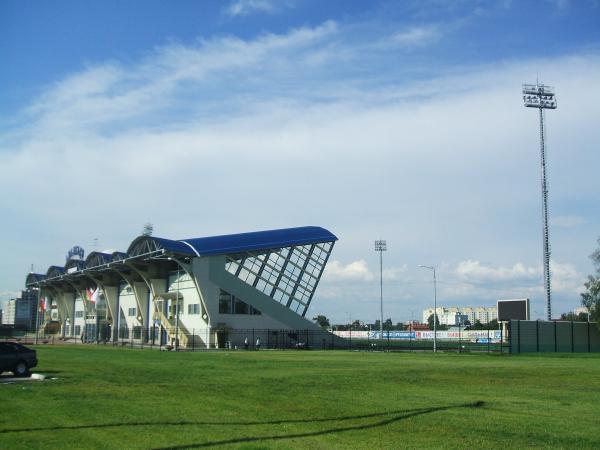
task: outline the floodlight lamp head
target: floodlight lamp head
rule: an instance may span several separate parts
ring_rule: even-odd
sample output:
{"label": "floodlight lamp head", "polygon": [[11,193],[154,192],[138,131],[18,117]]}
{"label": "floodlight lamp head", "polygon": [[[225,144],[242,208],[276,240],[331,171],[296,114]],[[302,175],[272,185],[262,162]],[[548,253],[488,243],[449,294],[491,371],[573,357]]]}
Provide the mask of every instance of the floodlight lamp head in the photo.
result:
{"label": "floodlight lamp head", "polygon": [[555,97],[554,88],[549,86],[537,84],[536,85],[530,84],[524,84],[522,89],[524,106],[543,109],[557,109],[557,103]]}
{"label": "floodlight lamp head", "polygon": [[386,251],[387,249],[387,245],[386,240],[376,240],[375,243],[375,251]]}

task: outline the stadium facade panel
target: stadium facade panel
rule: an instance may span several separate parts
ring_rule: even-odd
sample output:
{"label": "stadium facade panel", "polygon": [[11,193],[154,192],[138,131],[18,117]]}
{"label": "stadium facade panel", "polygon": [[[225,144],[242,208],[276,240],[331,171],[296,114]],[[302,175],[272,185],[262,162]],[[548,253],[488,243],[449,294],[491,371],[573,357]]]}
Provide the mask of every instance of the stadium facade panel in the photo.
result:
{"label": "stadium facade panel", "polygon": [[211,348],[223,346],[223,331],[238,329],[318,330],[318,326],[305,317],[337,237],[324,228],[312,226],[180,240],[175,240],[143,235],[133,240],[126,252],[103,253],[91,252],[85,260],[71,254],[64,267],[51,265],[45,274],[28,273],[25,286],[37,290],[41,306],[40,328],[45,329],[52,323],[63,337],[85,338],[92,336],[109,341],[124,339],[159,339],[162,344]]}

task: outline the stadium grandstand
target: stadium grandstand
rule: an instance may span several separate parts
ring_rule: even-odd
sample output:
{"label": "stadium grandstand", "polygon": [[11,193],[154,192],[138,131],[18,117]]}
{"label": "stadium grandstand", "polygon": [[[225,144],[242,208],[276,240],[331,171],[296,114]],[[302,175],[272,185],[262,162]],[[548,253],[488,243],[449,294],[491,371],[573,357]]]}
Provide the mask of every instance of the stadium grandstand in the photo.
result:
{"label": "stadium grandstand", "polygon": [[179,240],[173,240],[146,235],[139,236],[131,242],[126,252],[92,252],[84,259],[82,250],[70,254],[65,266],[50,266],[45,274],[29,273],[26,278],[26,287],[37,291],[40,301],[39,329],[45,334],[53,332],[63,337],[94,341],[114,342],[124,338],[144,342],[159,340],[161,344],[180,347],[211,348],[232,345],[226,330],[252,329],[261,330],[274,329],[320,331],[320,327],[305,317],[337,237],[322,227],[302,227]]}

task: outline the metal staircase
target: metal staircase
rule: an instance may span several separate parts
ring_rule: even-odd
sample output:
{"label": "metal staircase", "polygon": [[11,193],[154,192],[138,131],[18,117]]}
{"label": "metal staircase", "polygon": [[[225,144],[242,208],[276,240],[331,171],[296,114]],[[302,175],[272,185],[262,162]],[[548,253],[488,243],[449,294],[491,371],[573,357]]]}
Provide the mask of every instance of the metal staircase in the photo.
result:
{"label": "metal staircase", "polygon": [[[178,339],[179,344],[178,347],[182,347],[189,348],[193,346],[206,346],[204,341],[199,335],[193,335],[181,321],[177,323],[176,318],[170,315],[168,317],[164,312],[164,300],[177,300],[177,294],[173,292],[159,293],[153,297],[154,311],[153,316],[153,320],[158,320],[167,334],[167,340],[173,346]],[[183,296],[179,294],[179,301],[183,300]]]}
{"label": "metal staircase", "polygon": [[185,326],[180,322],[177,325],[175,318],[170,318],[166,316],[163,312],[159,310],[155,310],[154,315],[154,320],[159,320],[163,328],[166,330],[168,338],[168,342],[174,345],[175,340],[178,339],[179,343],[179,347],[188,347],[188,344],[192,338],[189,332]]}

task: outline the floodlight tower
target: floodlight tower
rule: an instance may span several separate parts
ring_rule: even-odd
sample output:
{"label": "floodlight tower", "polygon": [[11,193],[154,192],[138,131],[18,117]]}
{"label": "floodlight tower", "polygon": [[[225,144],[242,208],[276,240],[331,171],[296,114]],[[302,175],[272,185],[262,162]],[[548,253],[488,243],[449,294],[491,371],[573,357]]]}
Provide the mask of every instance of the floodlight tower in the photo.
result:
{"label": "floodlight tower", "polygon": [[380,256],[380,317],[381,315],[380,322],[380,334],[381,332],[380,338],[383,339],[383,293],[382,270],[382,255],[384,251],[387,251],[387,245],[386,240],[375,240],[375,251],[379,252]]}
{"label": "floodlight tower", "polygon": [[557,105],[553,87],[543,85],[536,82],[536,85],[528,84],[524,84],[522,90],[524,103],[525,107],[538,108],[540,121],[540,140],[541,162],[541,179],[542,201],[543,241],[543,258],[544,276],[546,299],[546,310],[547,320],[551,321],[551,295],[550,272],[550,254],[548,224],[548,208],[547,204],[548,196],[546,172],[544,109],[556,109]]}
{"label": "floodlight tower", "polygon": [[434,304],[433,325],[434,329],[433,352],[437,352],[437,322],[438,318],[437,311],[437,292],[436,271],[435,266],[418,265],[422,268],[428,269],[433,271],[434,298]]}

